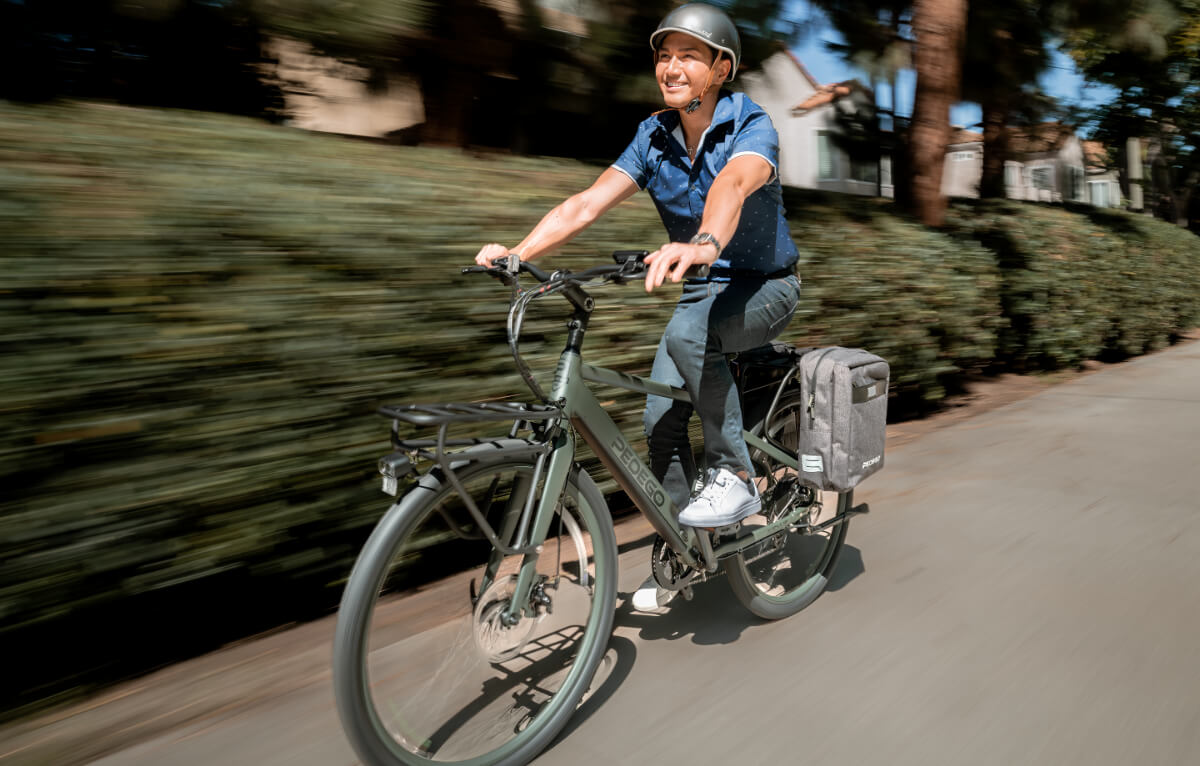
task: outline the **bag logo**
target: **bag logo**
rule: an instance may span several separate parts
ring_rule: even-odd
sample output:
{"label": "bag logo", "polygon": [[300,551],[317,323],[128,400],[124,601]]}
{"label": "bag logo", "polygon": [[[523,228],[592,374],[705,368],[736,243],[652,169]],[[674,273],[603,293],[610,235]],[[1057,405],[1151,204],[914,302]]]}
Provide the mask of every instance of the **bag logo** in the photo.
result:
{"label": "bag logo", "polygon": [[819,473],[823,472],[823,458],[819,455],[810,455],[806,454],[801,456],[801,466],[803,472],[815,473]]}
{"label": "bag logo", "polygon": [[862,469],[866,469],[880,462],[882,458],[882,454],[881,454],[873,458],[862,463]]}

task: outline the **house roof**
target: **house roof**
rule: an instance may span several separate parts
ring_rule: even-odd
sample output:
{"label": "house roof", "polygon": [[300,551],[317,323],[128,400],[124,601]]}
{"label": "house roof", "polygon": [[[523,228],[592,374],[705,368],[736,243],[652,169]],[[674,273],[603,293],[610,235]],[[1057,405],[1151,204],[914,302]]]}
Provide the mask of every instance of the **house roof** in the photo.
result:
{"label": "house roof", "polygon": [[851,89],[856,83],[852,80],[843,82],[816,86],[816,92],[812,95],[792,108],[792,112],[804,112],[832,102],[851,93]]}
{"label": "house roof", "polygon": [[1100,141],[1081,141],[1086,166],[1090,169],[1107,169],[1110,164],[1110,157],[1107,149]]}
{"label": "house roof", "polygon": [[974,143],[978,143],[982,142],[983,138],[982,134],[957,127],[952,135],[948,145],[957,145]]}
{"label": "house roof", "polygon": [[[1072,126],[1057,122],[1049,122],[1027,127],[1009,127],[1008,149],[1011,156],[1056,152],[1076,133]],[[1107,160],[1107,152],[1099,142],[1082,142],[1088,163],[1105,167]],[[947,145],[952,146],[976,143],[984,141],[982,133],[961,129],[956,129]],[[1094,151],[1089,153],[1088,144],[1094,144]]]}
{"label": "house roof", "polygon": [[1032,126],[1021,128],[1011,128],[1009,138],[1009,151],[1014,154],[1028,154],[1052,152],[1058,151],[1075,134],[1074,127],[1058,122],[1047,122]]}

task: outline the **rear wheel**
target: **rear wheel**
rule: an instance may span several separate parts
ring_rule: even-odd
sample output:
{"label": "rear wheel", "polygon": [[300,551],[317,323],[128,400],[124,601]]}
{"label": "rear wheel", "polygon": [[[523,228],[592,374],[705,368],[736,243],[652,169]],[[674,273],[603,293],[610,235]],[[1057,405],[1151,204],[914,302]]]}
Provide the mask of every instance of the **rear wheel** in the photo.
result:
{"label": "rear wheel", "polygon": [[[812,603],[825,590],[846,537],[848,519],[820,529],[822,523],[845,513],[850,506],[852,493],[818,492],[801,483],[797,466],[779,462],[762,451],[751,448],[751,456],[762,501],[762,512],[743,520],[743,530],[748,531],[769,524],[801,505],[807,509],[800,523],[724,560],[724,568],[732,588],[738,599],[754,614],[765,619],[780,619],[796,613]],[[798,425],[804,402],[797,390],[784,393],[769,423],[760,423],[757,432],[794,453],[799,450]]]}
{"label": "rear wheel", "polygon": [[[340,608],[334,646],[334,685],[343,725],[360,758],[370,766],[431,763],[510,764],[529,762],[561,730],[585,693],[606,649],[614,615],[617,545],[602,494],[586,474],[574,471],[558,506],[545,543],[536,554],[535,584],[523,611],[514,616],[508,614],[523,557],[501,557],[487,541],[461,539],[475,530],[460,495],[434,470],[387,512],[369,539],[349,579]],[[461,483],[502,536],[512,536],[513,523],[531,490],[532,464],[517,462],[465,467],[457,473]],[[429,582],[431,569],[442,575]]]}

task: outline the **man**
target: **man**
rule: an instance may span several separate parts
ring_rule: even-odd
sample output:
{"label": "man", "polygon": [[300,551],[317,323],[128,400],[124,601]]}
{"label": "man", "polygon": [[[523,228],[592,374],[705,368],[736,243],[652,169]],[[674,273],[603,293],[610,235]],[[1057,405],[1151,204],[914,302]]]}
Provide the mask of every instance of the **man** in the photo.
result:
{"label": "man", "polygon": [[[480,250],[475,261],[483,265],[512,254],[528,261],[560,247],[613,207],[643,188],[651,195],[671,240],[646,258],[645,290],[652,291],[668,280],[679,282],[693,265],[710,265],[709,277],[688,280],[657,350],[651,378],[688,389],[691,404],[655,396],[648,397],[645,420],[651,467],[681,512],[679,523],[699,527],[729,526],[758,511],[761,506],[746,445],[738,394],[724,354],[761,346],[781,334],[796,308],[800,286],[794,270],[798,255],[785,220],[778,177],[778,136],[766,113],[744,95],[720,90],[720,85],[733,79],[740,60],[740,42],[735,25],[720,9],[702,3],[689,3],[667,14],[651,37],[656,77],[666,108],[642,122],[631,145],[590,187],[553,208],[514,249],[491,243]],[[703,427],[706,473],[694,497],[690,496],[697,473],[687,435],[687,423],[694,409]],[[633,606],[638,610],[655,611],[675,594],[658,586],[652,575],[634,595]]]}

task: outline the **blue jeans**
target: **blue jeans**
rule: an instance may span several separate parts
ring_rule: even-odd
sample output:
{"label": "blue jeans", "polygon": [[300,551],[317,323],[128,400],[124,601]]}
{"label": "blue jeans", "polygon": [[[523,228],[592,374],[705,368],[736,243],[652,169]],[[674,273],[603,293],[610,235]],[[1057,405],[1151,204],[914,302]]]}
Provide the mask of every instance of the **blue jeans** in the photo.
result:
{"label": "blue jeans", "polygon": [[691,403],[649,395],[644,418],[651,468],[679,509],[687,505],[697,472],[687,431],[689,420],[694,410],[701,420],[706,467],[753,473],[748,450],[742,436],[743,422],[738,392],[725,355],[762,346],[778,336],[789,323],[799,300],[800,282],[795,275],[769,280],[739,277],[730,282],[693,282],[684,284],[682,295],[660,341],[651,373],[652,380],[686,388],[690,395]]}

